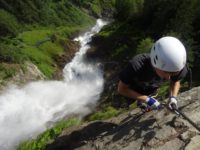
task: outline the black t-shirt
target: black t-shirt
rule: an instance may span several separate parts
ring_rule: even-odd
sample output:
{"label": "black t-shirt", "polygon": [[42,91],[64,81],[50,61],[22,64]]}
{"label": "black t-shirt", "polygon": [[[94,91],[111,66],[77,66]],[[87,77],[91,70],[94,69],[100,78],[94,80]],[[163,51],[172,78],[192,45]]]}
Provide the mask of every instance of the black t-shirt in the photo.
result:
{"label": "black t-shirt", "polygon": [[[142,94],[150,95],[155,93],[157,90],[166,80],[160,78],[157,74],[154,67],[152,66],[150,56],[149,54],[140,54],[136,56],[135,56],[121,72],[120,71],[119,77],[122,82],[128,85],[129,85],[129,87]],[[176,81],[180,80],[186,76],[187,72],[187,67],[185,67],[178,73],[180,74],[171,77],[171,81]]]}

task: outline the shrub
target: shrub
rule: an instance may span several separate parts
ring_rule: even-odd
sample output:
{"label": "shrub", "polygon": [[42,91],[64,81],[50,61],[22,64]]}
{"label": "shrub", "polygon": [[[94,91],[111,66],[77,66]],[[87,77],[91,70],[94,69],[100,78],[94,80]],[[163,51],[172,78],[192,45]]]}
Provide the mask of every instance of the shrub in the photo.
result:
{"label": "shrub", "polygon": [[149,53],[154,42],[153,41],[151,38],[146,38],[142,40],[141,40],[138,45],[136,51],[137,54],[142,53]]}

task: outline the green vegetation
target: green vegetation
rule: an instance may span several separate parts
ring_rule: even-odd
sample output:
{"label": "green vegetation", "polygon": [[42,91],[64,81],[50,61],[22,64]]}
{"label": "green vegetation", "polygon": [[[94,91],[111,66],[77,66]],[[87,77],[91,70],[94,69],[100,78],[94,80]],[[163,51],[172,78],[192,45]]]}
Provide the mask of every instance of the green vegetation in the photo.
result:
{"label": "green vegetation", "polygon": [[167,96],[168,98],[169,90],[169,83],[168,82],[166,83],[160,88],[159,88],[157,97],[161,99],[162,100],[166,98]]}
{"label": "green vegetation", "polygon": [[7,67],[9,66],[5,64],[0,64],[0,78],[4,80],[5,79],[9,78],[15,75],[17,70],[16,66],[11,66]]}
{"label": "green vegetation", "polygon": [[44,30],[38,30],[26,31],[21,33],[17,36],[17,40],[18,39],[22,41],[26,44],[28,45],[35,46],[38,41],[41,41],[49,37],[50,37],[50,36],[52,33],[52,31],[48,29]]}
{"label": "green vegetation", "polygon": [[117,110],[114,108],[110,106],[108,107],[104,110],[98,111],[100,112],[95,112],[95,113],[88,117],[88,121],[101,120],[103,120],[111,118],[120,114],[123,110]]}
{"label": "green vegetation", "polygon": [[14,36],[16,35],[18,31],[17,30],[19,26],[19,25],[14,15],[13,15],[6,11],[2,9],[0,9],[0,37],[2,36],[9,35]]}
{"label": "green vegetation", "polygon": [[76,33],[86,30],[96,22],[93,16],[100,17],[106,10],[109,11],[113,8],[114,0],[110,1],[104,0],[92,0],[88,1],[76,0],[61,0],[57,1],[51,0],[44,0],[42,1],[38,0],[12,1],[0,0],[0,54],[1,62],[11,64],[16,63],[23,64],[25,60],[32,61],[48,78],[52,78],[54,74],[56,69],[56,65],[55,58],[57,58],[63,54],[65,42],[70,38]]}
{"label": "green vegetation", "polygon": [[81,123],[80,120],[78,120],[74,118],[73,118],[71,119],[70,119],[58,122],[54,127],[45,131],[45,132],[40,135],[35,139],[24,142],[18,147],[18,150],[43,150],[46,145],[51,142],[57,137],[58,137],[59,134],[61,134],[61,132],[65,129],[70,127],[73,126],[79,125]]}
{"label": "green vegetation", "polygon": [[[21,25],[20,29],[24,31],[24,24],[31,24],[46,26],[53,26],[51,27],[61,26],[66,25],[64,26],[71,25],[82,25],[88,22],[92,23],[91,22],[91,18],[88,15],[88,14],[79,9],[76,5],[73,5],[70,1],[66,0],[59,1],[47,0],[41,1],[37,0],[31,1],[32,0],[22,1],[10,1],[1,0],[0,3],[0,8],[9,13],[6,14],[11,14],[15,16]],[[7,17],[7,21],[11,19]],[[2,23],[5,20],[1,20]]]}
{"label": "green vegetation", "polygon": [[115,6],[116,10],[115,17],[116,18],[121,21],[125,21],[129,19],[131,19],[138,16],[142,12],[144,0],[124,0],[126,1],[122,0],[116,0]]}
{"label": "green vegetation", "polygon": [[138,45],[136,49],[136,53],[139,53],[137,54],[142,53],[149,53],[154,42],[153,41],[151,38],[146,38],[142,40],[141,40]]}
{"label": "green vegetation", "polygon": [[88,10],[90,15],[98,17],[102,16],[105,13],[110,13],[112,12],[114,7],[113,7],[115,4],[115,0],[86,0],[88,1],[84,0],[69,0],[73,3],[80,7],[84,8]]}

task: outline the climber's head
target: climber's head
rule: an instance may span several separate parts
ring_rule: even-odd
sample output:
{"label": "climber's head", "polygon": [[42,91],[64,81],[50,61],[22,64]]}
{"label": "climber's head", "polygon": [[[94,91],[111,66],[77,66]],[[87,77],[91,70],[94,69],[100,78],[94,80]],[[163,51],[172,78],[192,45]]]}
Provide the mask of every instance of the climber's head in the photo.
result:
{"label": "climber's head", "polygon": [[172,74],[176,74],[183,69],[186,64],[186,51],[184,45],[176,38],[167,36],[162,38],[157,41],[156,41],[151,50],[151,55],[150,53],[151,61],[152,65],[159,71],[162,71],[166,73]]}

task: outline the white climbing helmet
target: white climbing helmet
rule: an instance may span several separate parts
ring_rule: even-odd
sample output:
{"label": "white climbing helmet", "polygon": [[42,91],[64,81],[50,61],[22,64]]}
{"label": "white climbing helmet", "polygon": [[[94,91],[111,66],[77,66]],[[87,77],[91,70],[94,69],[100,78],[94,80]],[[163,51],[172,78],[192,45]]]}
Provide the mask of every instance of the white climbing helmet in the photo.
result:
{"label": "white climbing helmet", "polygon": [[154,67],[164,71],[171,72],[176,72],[181,71],[184,67],[186,63],[186,51],[184,46],[177,38],[166,36],[168,37],[164,37],[155,42],[151,50],[150,58],[151,56],[151,62]]}

